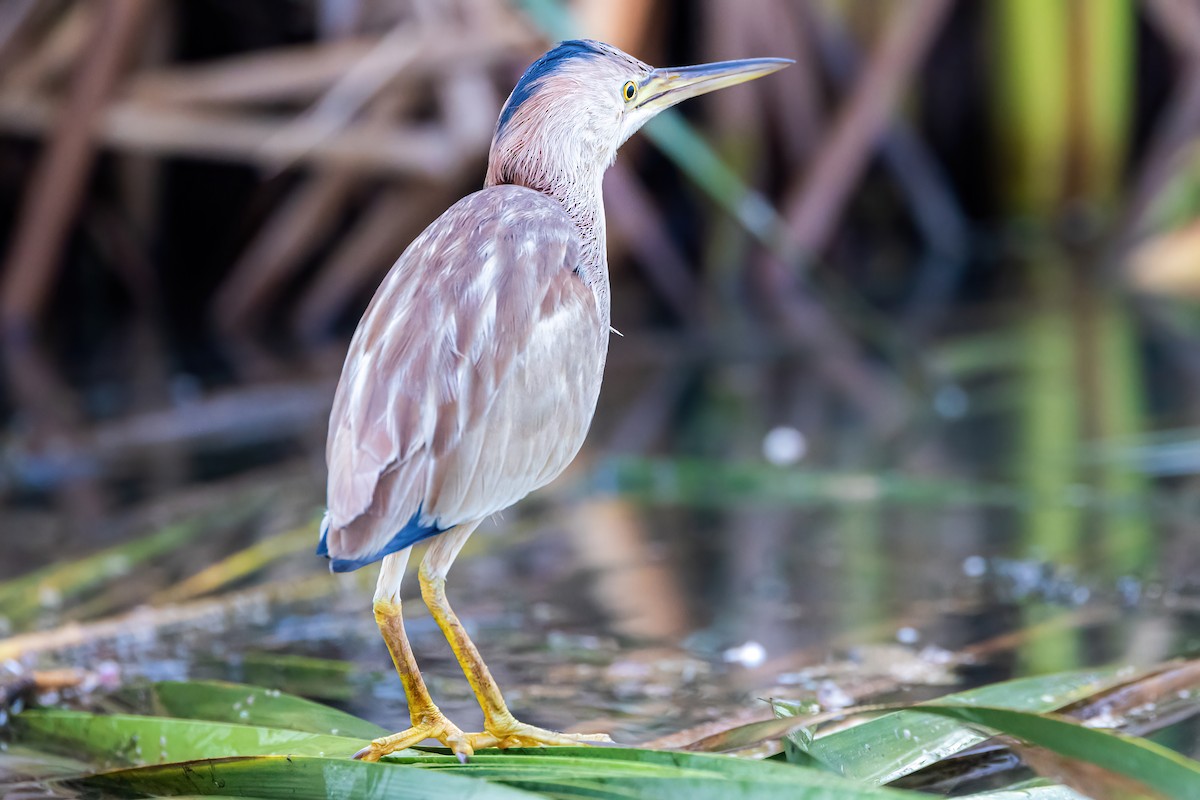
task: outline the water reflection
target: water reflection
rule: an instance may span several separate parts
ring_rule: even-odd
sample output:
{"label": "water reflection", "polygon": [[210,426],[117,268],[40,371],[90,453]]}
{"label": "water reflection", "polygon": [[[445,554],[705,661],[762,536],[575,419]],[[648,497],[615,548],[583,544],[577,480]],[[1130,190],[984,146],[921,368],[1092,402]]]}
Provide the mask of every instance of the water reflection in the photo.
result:
{"label": "water reflection", "polygon": [[[481,528],[451,574],[448,591],[518,715],[538,725],[581,730],[610,730],[619,741],[646,741],[704,724],[769,715],[763,696],[813,697],[827,706],[943,691],[945,684],[1115,662],[1147,664],[1200,648],[1200,592],[1194,528],[1166,496],[1132,507],[1152,544],[1139,550],[1136,570],[1113,571],[1109,549],[1083,542],[1077,558],[1041,559],[1020,533],[1029,514],[1073,503],[1099,524],[1111,520],[1109,498],[1079,493],[1034,500],[973,464],[927,471],[824,470],[767,463],[758,424],[743,424],[737,459],[685,460],[611,455],[612,431],[630,430],[630,419],[600,419],[596,445],[562,481]],[[152,536],[88,584],[41,587],[30,613],[4,608],[13,633],[0,655],[20,658],[22,669],[62,664],[119,671],[122,681],[211,677],[269,684],[331,702],[388,727],[406,720],[404,698],[368,610],[373,574],[331,576],[310,552],[323,479],[318,436],[307,431],[321,415],[320,388],[292,389],[270,402],[274,424],[250,425],[212,399],[183,414],[191,425],[139,423],[138,430],[201,431],[173,441],[191,485],[113,512],[114,544]],[[480,713],[441,634],[421,606],[413,579],[406,608],[413,645],[439,704],[463,726],[480,725]],[[17,575],[97,546],[67,527],[55,538],[23,542],[5,571]],[[829,437],[806,437],[806,447],[829,454]],[[131,466],[120,482],[137,498],[150,490],[130,484]],[[247,452],[275,454],[270,465],[241,457]],[[175,533],[160,533],[169,520],[184,520]],[[95,484],[113,497],[113,481]],[[29,513],[29,494],[14,496]]]}

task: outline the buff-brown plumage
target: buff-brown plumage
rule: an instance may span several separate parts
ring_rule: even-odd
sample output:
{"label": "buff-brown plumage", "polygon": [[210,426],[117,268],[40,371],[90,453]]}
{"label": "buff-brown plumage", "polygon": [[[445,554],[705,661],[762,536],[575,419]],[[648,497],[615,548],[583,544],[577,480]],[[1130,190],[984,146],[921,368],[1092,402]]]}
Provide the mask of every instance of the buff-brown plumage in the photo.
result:
{"label": "buff-brown plumage", "polygon": [[[479,748],[566,745],[612,740],[602,734],[557,733],[517,721],[445,595],[446,576],[458,552],[481,521],[558,476],[581,447],[596,407],[609,340],[609,289],[601,181],[619,146],[653,115],[685,98],[773,72],[787,62],[764,58],[659,71],[599,41],[572,41],[558,45],[529,66],[504,106],[493,138],[485,187],[450,207],[405,250],[379,287],[352,340],[334,400],[327,447],[328,506],[319,549],[339,571],[382,560],[372,608],[405,690],[412,727],[373,741],[355,756],[373,761],[433,737],[465,760]],[[399,592],[412,544],[432,536],[419,571],[421,595],[472,685],[484,715],[484,731],[466,733],[443,715],[425,686],[404,629]]]}
{"label": "buff-brown plumage", "polygon": [[594,295],[579,277],[580,234],[560,204],[543,194],[518,186],[494,186],[468,196],[449,209],[410,245],[380,286],[354,336],[335,398],[327,449],[329,475],[327,548],[332,558],[359,561],[378,551],[420,511],[419,523],[444,529],[494,514],[555,477],[577,453],[593,413],[603,367],[607,334]]}
{"label": "buff-brown plumage", "polygon": [[762,59],[659,71],[606,44],[573,40],[552,49],[527,70],[502,110],[491,147],[485,188],[450,207],[407,248],[385,278],[355,332],[336,393],[327,441],[328,496],[321,548],[337,570],[354,569],[449,529],[471,527],[558,476],[579,450],[594,413],[607,352],[610,314],[602,178],[621,144],[654,114],[686,97],[778,69],[784,62]]}

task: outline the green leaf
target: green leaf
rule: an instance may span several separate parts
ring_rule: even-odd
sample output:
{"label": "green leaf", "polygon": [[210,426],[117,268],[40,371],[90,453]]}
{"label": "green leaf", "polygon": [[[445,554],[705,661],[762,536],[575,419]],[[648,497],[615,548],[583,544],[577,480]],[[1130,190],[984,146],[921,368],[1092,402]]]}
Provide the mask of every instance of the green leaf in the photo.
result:
{"label": "green leaf", "polygon": [[1091,763],[1133,779],[1172,798],[1196,798],[1200,792],[1200,763],[1148,740],[1124,736],[1085,726],[1063,717],[1036,714],[1004,708],[940,704],[922,706],[923,712],[936,714],[978,725],[1017,737],[1065,756]]}
{"label": "green leaf", "polygon": [[[691,800],[775,797],[818,798],[822,797],[885,798],[903,796],[891,790],[855,786],[831,774],[773,763],[704,754],[601,747],[578,747],[480,752],[464,766],[444,749],[403,751],[388,758],[381,766],[396,771],[415,787],[440,786],[423,776],[431,772],[475,780],[473,787],[496,783],[561,797],[597,796]],[[347,759],[363,742],[357,738],[215,721],[127,715],[98,715],[79,712],[36,710],[18,715],[13,722],[21,743],[85,755],[112,765],[138,764],[179,767],[176,772],[123,770],[119,774],[147,781],[173,780],[172,786],[129,785],[130,790],[169,793],[181,792],[268,797],[287,781],[261,771],[291,774],[288,759],[248,758],[252,756],[285,755],[295,761],[322,755],[337,763],[358,764]],[[233,756],[256,762],[257,778],[233,785],[224,776],[201,784],[181,784],[202,769],[196,763],[213,757],[202,768],[212,770],[219,764],[249,763],[230,760]],[[168,704],[174,688],[198,691],[204,687],[177,685],[165,687]],[[448,787],[451,796],[464,796],[461,787]],[[233,778],[242,779],[246,767],[236,767]],[[371,773],[352,773],[358,780]],[[258,779],[269,789],[255,788]],[[106,774],[92,777],[107,781]]]}
{"label": "green leaf", "polygon": [[[544,774],[553,777],[568,775],[575,777],[614,774],[687,778],[702,777],[713,779],[743,779],[764,782],[778,781],[789,782],[795,779],[796,770],[783,765],[716,755],[615,747],[579,747],[536,748],[480,751],[465,765],[459,765],[446,748],[431,748],[423,758],[414,758],[412,753],[388,757],[388,762],[434,768],[449,767],[476,773],[507,774],[510,769],[527,775]],[[845,786],[841,779],[831,776],[822,776],[830,786]],[[435,752],[445,759],[435,762],[429,756]]]}
{"label": "green leaf", "polygon": [[373,739],[390,733],[384,728],[336,709],[272,689],[218,681],[195,681],[191,682],[160,682],[149,688],[149,698],[141,698],[143,706],[148,704],[158,715],[175,718],[224,722],[364,739]]}
{"label": "green leaf", "polygon": [[772,762],[743,759],[720,755],[648,750],[634,748],[582,747],[483,752],[462,767],[447,757],[445,762],[422,761],[411,764],[434,769],[446,768],[557,796],[576,797],[580,791],[587,796],[617,796],[633,798],[692,800],[777,797],[831,797],[887,799],[906,796],[896,791],[855,785],[831,774]]}
{"label": "green leaf", "polygon": [[328,700],[350,700],[360,691],[351,681],[356,668],[353,663],[337,659],[319,658],[295,654],[268,652],[245,652],[240,654],[235,665],[219,662],[227,671],[232,665],[232,674],[226,671],[225,675],[245,684],[250,684],[288,692],[297,695]]}
{"label": "green leaf", "polygon": [[[922,713],[921,706],[884,715],[851,728],[816,738],[809,746],[797,741],[798,746],[839,774],[860,781],[878,784],[888,783],[971,747],[988,737],[951,719]],[[968,703],[1030,711],[1047,711],[1060,708],[1090,696],[1116,683],[1124,682],[1129,676],[1119,677],[1116,669],[1080,671],[1012,680],[946,696],[938,702]]]}
{"label": "green leaf", "polygon": [[[915,795],[881,788],[857,786],[829,775],[781,765],[747,762],[725,757],[705,756],[684,759],[693,765],[687,769],[670,766],[675,753],[659,753],[647,759],[641,751],[621,751],[619,756],[632,755],[632,761],[607,753],[608,748],[569,748],[571,755],[561,757],[534,750],[523,754],[480,754],[462,767],[450,756],[435,762],[396,763],[385,761],[378,764],[313,757],[226,759],[149,767],[97,775],[68,785],[99,790],[157,795],[218,793],[238,797],[314,799],[337,798],[438,798],[495,799],[613,797],[652,800],[761,800],[765,798],[794,798],[798,800],[868,800],[897,800]],[[739,773],[747,764],[759,774],[756,778],[721,773],[724,763]],[[694,769],[699,762],[712,770]]]}
{"label": "green leaf", "polygon": [[963,800],[1090,800],[1067,786],[1055,784],[1049,784],[1039,779],[1038,785],[1028,785],[1024,784],[1001,790],[990,791],[964,796]]}
{"label": "green leaf", "polygon": [[786,800],[901,800],[920,796],[893,790],[886,790],[844,782],[836,786],[810,782],[805,770],[792,768],[795,779],[790,782],[761,782],[743,779],[714,780],[710,777],[685,777],[608,775],[585,779],[562,777],[555,779],[537,779],[515,778],[505,782],[513,786],[538,791],[555,798],[616,797],[632,800],[763,800],[767,798]]}
{"label": "green leaf", "polygon": [[17,715],[12,722],[19,742],[57,752],[86,755],[112,765],[159,763],[196,760],[215,756],[282,755],[296,754],[350,757],[363,745],[362,739],[238,724],[118,714],[104,715],[58,710],[30,710]]}
{"label": "green leaf", "polygon": [[[750,751],[792,736],[835,716],[834,714],[828,712],[811,717],[781,717],[744,724],[706,736],[686,746],[689,751],[716,753],[733,753]],[[801,740],[792,741],[802,750],[808,750]]]}
{"label": "green leaf", "polygon": [[69,787],[96,790],[122,795],[175,796],[180,795],[299,800],[371,800],[375,798],[395,800],[541,800],[545,796],[502,785],[494,784],[444,772],[411,769],[387,764],[304,756],[270,756],[264,757],[204,760],[108,772],[64,783]]}

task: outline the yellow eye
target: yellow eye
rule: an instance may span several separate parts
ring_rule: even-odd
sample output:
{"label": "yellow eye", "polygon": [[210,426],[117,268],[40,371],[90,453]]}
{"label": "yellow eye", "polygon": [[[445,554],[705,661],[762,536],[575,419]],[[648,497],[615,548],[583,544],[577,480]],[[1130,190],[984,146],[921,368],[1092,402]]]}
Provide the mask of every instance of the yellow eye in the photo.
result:
{"label": "yellow eye", "polygon": [[622,94],[626,102],[631,102],[636,98],[638,90],[637,84],[633,81],[629,81],[623,86]]}

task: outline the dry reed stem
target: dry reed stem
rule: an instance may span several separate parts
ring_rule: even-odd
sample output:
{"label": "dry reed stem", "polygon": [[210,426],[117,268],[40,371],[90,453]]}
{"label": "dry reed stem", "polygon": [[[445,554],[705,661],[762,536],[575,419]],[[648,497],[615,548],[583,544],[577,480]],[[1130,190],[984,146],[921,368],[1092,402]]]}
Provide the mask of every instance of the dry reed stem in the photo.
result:
{"label": "dry reed stem", "polygon": [[573,6],[579,29],[585,36],[607,42],[627,52],[635,54],[643,53],[647,45],[648,32],[656,5],[650,0],[580,0]]}
{"label": "dry reed stem", "polygon": [[50,29],[27,57],[16,61],[4,72],[0,81],[7,91],[32,92],[45,89],[66,77],[75,65],[94,30],[100,3],[79,2],[74,4],[56,20]]}
{"label": "dry reed stem", "polygon": [[618,160],[605,177],[604,191],[608,199],[607,209],[612,231],[620,246],[633,253],[652,290],[663,300],[680,319],[692,325],[699,324],[702,317],[699,288],[690,268],[690,259],[681,252],[669,235],[666,222],[639,178],[623,160]]}
{"label": "dry reed stem", "polygon": [[339,220],[341,210],[357,185],[359,177],[346,169],[322,170],[292,193],[285,203],[277,209],[240,256],[215,294],[212,304],[213,316],[220,330],[227,335],[245,334],[288,278],[296,272],[308,256],[329,233]]}
{"label": "dry reed stem", "polygon": [[767,5],[762,14],[751,15],[750,22],[752,29],[748,32],[751,52],[783,54],[797,62],[795,66],[773,75],[771,80],[753,83],[762,91],[761,99],[767,115],[778,127],[777,141],[786,158],[782,174],[795,174],[816,146],[818,134],[824,123],[824,115],[821,107],[817,63],[808,36],[806,16],[797,15],[789,2],[774,2]]}
{"label": "dry reed stem", "polygon": [[1200,58],[1200,5],[1192,0],[1144,0],[1143,4],[1149,21],[1163,38],[1168,41],[1182,58]]}
{"label": "dry reed stem", "polygon": [[783,214],[786,220],[786,245],[801,254],[812,255],[823,250],[834,230],[845,205],[905,88],[938,32],[951,5],[950,0],[915,0],[894,9],[887,29],[849,97],[841,108],[812,160],[810,170],[789,192],[783,205]]}
{"label": "dry reed stem", "polygon": [[[274,48],[269,51],[225,57],[195,65],[166,67],[144,72],[130,80],[129,92],[132,99],[176,105],[227,105],[311,101],[326,91],[381,44],[379,36],[361,36],[342,40]],[[488,67],[537,41],[525,26],[506,25],[482,34],[447,28],[422,37],[408,37],[404,43],[416,53],[416,60],[397,79],[402,85],[413,85],[453,69]]]}
{"label": "dry reed stem", "polygon": [[42,306],[58,271],[56,263],[86,186],[95,148],[94,133],[148,7],[146,0],[107,0],[101,9],[93,31],[93,41],[81,63],[70,96],[56,116],[52,138],[39,159],[23,201],[14,242],[8,254],[0,287],[0,319],[8,330],[28,330]]}
{"label": "dry reed stem", "polygon": [[[425,180],[439,180],[462,156],[440,128],[424,124],[381,130],[377,125],[355,124],[310,147],[302,142],[289,142],[275,137],[289,124],[285,119],[247,114],[223,115],[209,112],[150,106],[133,100],[113,103],[98,119],[97,138],[106,145],[127,151],[251,163],[266,167],[297,161],[410,176]],[[57,104],[49,98],[5,95],[0,96],[0,131],[40,136],[51,127]]]}
{"label": "dry reed stem", "polygon": [[379,282],[382,276],[416,234],[435,217],[446,198],[445,189],[438,187],[420,187],[413,189],[388,188],[359,215],[350,231],[343,236],[310,285],[305,288],[292,317],[292,328],[302,339],[315,340],[326,334],[338,315],[349,307],[357,294],[370,292]]}

